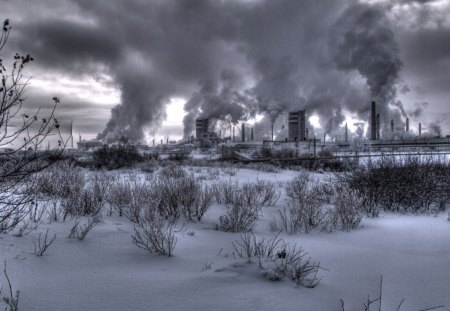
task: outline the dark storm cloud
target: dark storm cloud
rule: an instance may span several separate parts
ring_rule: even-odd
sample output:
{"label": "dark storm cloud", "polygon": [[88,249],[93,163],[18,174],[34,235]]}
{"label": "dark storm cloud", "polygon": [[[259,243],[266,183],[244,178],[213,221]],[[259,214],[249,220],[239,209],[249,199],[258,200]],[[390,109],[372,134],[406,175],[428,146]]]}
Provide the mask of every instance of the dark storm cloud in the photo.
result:
{"label": "dark storm cloud", "polygon": [[[345,110],[352,112],[367,121],[370,99],[377,99],[384,120],[395,119],[399,125],[406,113],[397,93],[402,72],[401,47],[407,47],[405,64],[414,63],[421,69],[434,60],[447,67],[448,43],[438,43],[445,38],[446,30],[429,29],[393,30],[394,25],[389,13],[393,6],[374,5],[350,0],[342,2],[328,0],[230,1],[201,0],[109,1],[47,1],[58,14],[50,14],[53,9],[34,11],[37,4],[22,0],[17,4],[28,18],[19,19],[13,28],[16,33],[15,47],[32,54],[42,70],[53,70],[73,77],[96,76],[100,72],[112,76],[112,85],[120,90],[121,103],[111,110],[111,117],[103,131],[99,134],[99,138],[116,138],[124,135],[134,139],[142,139],[146,130],[154,134],[165,117],[165,107],[172,97],[186,97],[184,128],[185,136],[191,134],[196,117],[208,117],[229,120],[233,123],[253,117],[257,113],[264,113],[273,124],[278,117],[292,110],[307,109],[309,113],[319,115],[327,133],[335,132],[343,122]],[[427,7],[426,11],[430,12],[431,1],[402,1],[395,2],[407,8]],[[434,16],[430,14],[417,14],[415,26]],[[402,85],[404,92],[409,88]]]}

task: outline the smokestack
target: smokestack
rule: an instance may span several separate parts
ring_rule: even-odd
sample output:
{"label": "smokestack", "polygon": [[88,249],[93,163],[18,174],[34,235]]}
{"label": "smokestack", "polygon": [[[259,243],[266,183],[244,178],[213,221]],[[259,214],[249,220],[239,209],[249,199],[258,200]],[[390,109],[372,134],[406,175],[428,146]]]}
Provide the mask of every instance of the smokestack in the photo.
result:
{"label": "smokestack", "polygon": [[232,134],[232,142],[235,142],[235,128],[233,125]]}
{"label": "smokestack", "polygon": [[271,123],[271,141],[273,141],[274,137],[274,133],[273,129],[274,125],[275,124]]}
{"label": "smokestack", "polygon": [[406,133],[410,132],[409,131],[409,118],[407,118],[406,121]]}
{"label": "smokestack", "polygon": [[167,137],[166,142],[167,145],[169,142],[169,137]]}
{"label": "smokestack", "polygon": [[345,137],[346,143],[348,140],[348,123],[346,123],[346,128]]}
{"label": "smokestack", "polygon": [[161,139],[161,146],[163,143],[163,139]]}
{"label": "smokestack", "polygon": [[326,139],[326,133],[324,133],[324,137],[323,140],[325,143]]}
{"label": "smokestack", "polygon": [[378,114],[376,114],[376,139],[379,140],[380,138],[380,115]]}
{"label": "smokestack", "polygon": [[252,142],[254,138],[253,131],[253,126],[251,129],[251,140]]}
{"label": "smokestack", "polygon": [[246,124],[242,123],[241,130],[241,141],[244,142],[245,142],[245,137],[246,139],[245,132],[245,125]]}
{"label": "smokestack", "polygon": [[422,134],[422,127],[420,122],[419,124],[419,136],[423,135]]}
{"label": "smokestack", "polygon": [[391,131],[393,134],[394,130],[394,120],[391,120]]}
{"label": "smokestack", "polygon": [[305,140],[308,140],[309,134],[309,128],[305,128]]}
{"label": "smokestack", "polygon": [[377,120],[376,109],[376,105],[375,101],[372,101],[371,106],[371,135],[370,139],[372,140],[376,140],[377,136]]}
{"label": "smokestack", "polygon": [[155,139],[153,137],[153,148],[155,145]]}

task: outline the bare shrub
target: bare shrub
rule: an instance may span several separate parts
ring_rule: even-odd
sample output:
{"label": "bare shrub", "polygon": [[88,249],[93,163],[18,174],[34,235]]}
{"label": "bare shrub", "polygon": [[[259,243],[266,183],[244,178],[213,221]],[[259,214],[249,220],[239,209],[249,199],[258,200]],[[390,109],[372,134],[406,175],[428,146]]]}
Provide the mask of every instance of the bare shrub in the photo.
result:
{"label": "bare shrub", "polygon": [[233,241],[233,246],[238,256],[242,258],[246,258],[249,263],[251,263],[252,258],[258,258],[259,265],[263,272],[263,274],[271,280],[279,280],[287,276],[296,283],[309,288],[315,287],[320,281],[317,277],[319,269],[323,269],[318,262],[314,262],[302,248],[295,245],[291,247],[290,245],[285,243],[284,240],[279,238],[279,233],[271,239],[267,239],[257,240],[253,233],[245,233],[241,235],[241,241]]}
{"label": "bare shrub", "polygon": [[74,162],[65,160],[57,163],[36,175],[37,180],[36,183],[36,189],[37,191],[46,195],[66,198],[80,193],[84,187],[85,183],[85,176],[81,168],[77,167]]}
{"label": "bare shrub", "polygon": [[160,217],[157,217],[153,219],[148,219],[147,217],[142,219],[134,227],[134,233],[131,237],[134,244],[138,247],[146,250],[151,253],[156,253],[162,255],[172,256],[178,239],[175,236],[174,223],[166,220]]}
{"label": "bare shrub", "polygon": [[260,210],[259,206],[247,204],[246,198],[244,197],[242,193],[238,192],[233,194],[232,203],[227,204],[227,214],[219,217],[219,223],[217,226],[218,230],[224,231],[239,232],[244,232],[251,231],[254,227]]}
{"label": "bare shrub", "polygon": [[357,228],[363,217],[362,208],[363,201],[358,195],[356,191],[341,186],[337,192],[334,204],[335,206],[334,210],[336,214],[339,218],[339,222],[343,230],[349,231],[349,230]]}
{"label": "bare shrub", "polygon": [[80,218],[76,217],[74,223],[73,227],[71,229],[68,237],[71,238],[76,238],[81,241],[85,238],[90,231],[100,222],[99,218],[95,217],[88,217],[87,222],[81,225],[80,226],[81,221]]}
{"label": "bare shrub", "polygon": [[123,212],[125,208],[129,205],[132,200],[132,191],[130,183],[125,181],[120,181],[115,183],[111,186],[107,200],[118,212],[120,217],[123,216]]}
{"label": "bare shrub", "polygon": [[56,239],[56,234],[52,235],[54,236],[48,240],[48,236],[49,230],[48,228],[43,239],[41,239],[41,233],[39,233],[38,239],[34,241],[34,247],[35,255],[38,256],[43,256],[43,254],[47,251],[50,246]]}
{"label": "bare shrub", "polygon": [[192,175],[181,178],[179,178],[175,184],[178,202],[179,205],[185,218],[189,220],[193,220],[196,216],[198,201],[202,190],[201,186],[195,179]]}
{"label": "bare shrub", "polygon": [[[286,191],[288,196],[288,209],[284,208],[279,211],[282,229],[290,233],[296,233],[302,231],[308,233],[312,230],[318,228],[324,228],[330,225],[326,222],[332,220],[329,216],[328,210],[324,205],[323,190],[322,186],[307,173],[300,173],[292,182],[288,184]],[[277,228],[276,221],[273,227]]]}
{"label": "bare shrub", "polygon": [[337,174],[337,178],[341,183],[358,192],[358,194],[363,200],[368,216],[377,215],[380,208],[387,211],[400,212],[429,212],[435,209],[439,209],[443,210],[450,201],[450,163],[444,159],[411,157],[382,157],[375,161],[370,161],[364,166],[355,168],[345,173]]}
{"label": "bare shrub", "polygon": [[160,170],[159,175],[164,177],[181,178],[186,177],[187,173],[178,165],[171,163],[169,165],[165,167]]}
{"label": "bare shrub", "polygon": [[206,212],[212,205],[214,202],[213,189],[209,186],[204,186],[202,189],[200,194],[198,198],[196,213],[197,220],[200,221],[203,216]]}
{"label": "bare shrub", "polygon": [[[4,264],[4,270],[3,270],[5,278],[7,282],[9,291],[8,292],[8,296],[3,296],[3,301],[6,305],[5,311],[19,311],[19,296],[20,292],[18,290],[14,293],[10,279],[7,272],[6,261],[5,259]],[[0,289],[0,295],[2,292],[2,286]]]}
{"label": "bare shrub", "polygon": [[212,188],[216,202],[219,204],[227,204],[232,203],[235,197],[235,193],[238,192],[239,188],[237,181],[227,180],[229,181],[224,181],[212,184]]}
{"label": "bare shrub", "polygon": [[230,176],[236,176],[237,172],[237,169],[233,167],[223,167],[222,170],[223,173]]}
{"label": "bare shrub", "polygon": [[277,190],[275,184],[272,182],[258,179],[255,185],[256,190],[260,193],[260,204],[270,206],[274,206],[280,197],[281,194],[279,190]]}
{"label": "bare shrub", "polygon": [[61,204],[64,211],[63,219],[65,220],[68,216],[86,216],[90,215],[95,217],[99,216],[101,217],[103,205],[103,198],[99,192],[91,185],[84,189],[83,189],[79,195],[72,195],[64,199]]}
{"label": "bare shrub", "polygon": [[[383,287],[383,276],[381,276],[380,281],[379,290],[379,294],[376,298],[372,298],[368,294],[367,299],[363,304],[363,310],[366,311],[370,311],[373,306],[375,309],[378,304],[378,310],[381,311],[382,309]],[[421,311],[434,310],[444,308],[446,307],[442,305],[438,306],[430,307],[429,308],[418,310]],[[396,307],[395,310],[400,311],[402,306],[406,299],[402,299]],[[341,307],[341,311],[345,311],[345,303],[343,299],[340,299]]]}

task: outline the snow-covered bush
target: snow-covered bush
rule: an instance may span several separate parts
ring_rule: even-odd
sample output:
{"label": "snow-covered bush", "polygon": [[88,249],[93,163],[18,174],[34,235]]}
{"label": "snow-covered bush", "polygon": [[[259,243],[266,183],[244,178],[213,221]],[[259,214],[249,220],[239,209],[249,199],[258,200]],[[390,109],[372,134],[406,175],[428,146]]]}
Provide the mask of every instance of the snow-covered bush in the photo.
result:
{"label": "snow-covered bush", "polygon": [[81,221],[82,220],[78,217],[75,218],[74,224],[71,229],[68,237],[71,238],[76,238],[81,241],[85,238],[90,231],[99,223],[100,219],[97,217],[89,216],[91,217],[88,217],[86,222],[80,225]]}
{"label": "snow-covered bush", "polygon": [[144,217],[140,219],[139,223],[135,225],[132,240],[137,247],[144,249],[151,253],[156,253],[162,255],[172,256],[178,239],[175,236],[175,229],[174,223],[166,220],[160,217]]}
{"label": "snow-covered bush", "polygon": [[239,190],[239,187],[237,181],[233,181],[230,179],[231,180],[218,182],[212,184],[212,190],[214,194],[215,199],[218,204],[227,204],[232,203],[234,198],[234,194]]}
{"label": "snow-covered bush", "polygon": [[56,234],[54,234],[52,238],[48,239],[49,238],[48,236],[49,230],[48,228],[43,238],[42,237],[42,233],[39,233],[38,239],[34,241],[34,247],[35,255],[38,256],[43,256],[44,254],[55,240],[56,240]]}
{"label": "snow-covered bush", "polygon": [[345,173],[338,174],[337,179],[342,184],[356,191],[362,199],[367,212],[370,216],[377,215],[380,208],[387,211],[402,212],[427,212],[438,209],[443,210],[450,201],[450,164],[447,160],[433,158],[405,157],[401,158],[391,157],[382,157],[376,161],[369,161],[366,166],[355,168]]}
{"label": "snow-covered bush", "polygon": [[187,176],[187,174],[183,168],[176,164],[172,163],[171,162],[168,166],[164,167],[160,170],[159,175],[162,177],[181,178],[182,178]]}
{"label": "snow-covered bush", "polygon": [[129,205],[132,200],[132,191],[131,184],[127,181],[120,180],[112,184],[109,190],[109,194],[106,200],[119,212],[119,216],[123,216],[123,212],[125,208]]}
{"label": "snow-covered bush", "polygon": [[244,232],[251,231],[254,227],[256,223],[260,209],[260,207],[256,205],[248,204],[246,199],[241,192],[236,192],[233,196],[232,203],[227,203],[227,211],[226,215],[220,216],[219,220],[219,224],[217,226],[218,230],[224,231],[239,232]]}
{"label": "snow-covered bush", "polygon": [[62,200],[61,205],[63,209],[64,213],[63,219],[65,220],[68,216],[88,216],[88,215],[101,217],[102,213],[103,203],[103,194],[95,189],[92,185],[91,185],[83,189],[80,194],[73,194],[66,198]]}
{"label": "snow-covered bush", "polygon": [[35,187],[36,192],[39,192],[49,196],[54,196],[64,198],[79,194],[84,187],[85,183],[85,175],[81,168],[77,167],[74,162],[68,161],[62,161],[56,163],[45,170],[36,174]]}
{"label": "snow-covered bush", "polygon": [[339,218],[339,222],[343,230],[350,231],[348,230],[357,228],[363,217],[363,200],[359,197],[357,192],[353,190],[344,187],[340,187],[337,192],[334,204],[334,211]]}
{"label": "snow-covered bush", "polygon": [[279,280],[285,277],[289,278],[298,284],[311,288],[316,286],[320,281],[317,277],[318,272],[321,268],[319,263],[312,260],[302,248],[295,245],[291,246],[277,235],[270,239],[265,239],[257,240],[253,233],[245,233],[241,235],[241,240],[232,243],[237,256],[242,258],[246,258],[249,264],[253,258],[257,258],[261,269],[264,276],[273,281]]}

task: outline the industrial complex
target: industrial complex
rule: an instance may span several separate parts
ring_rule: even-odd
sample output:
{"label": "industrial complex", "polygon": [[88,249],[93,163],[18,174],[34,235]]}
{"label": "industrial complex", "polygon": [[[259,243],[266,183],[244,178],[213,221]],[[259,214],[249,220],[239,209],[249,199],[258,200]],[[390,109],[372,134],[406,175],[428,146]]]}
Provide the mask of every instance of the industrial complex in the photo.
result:
{"label": "industrial complex", "polygon": [[[166,141],[156,145],[154,140],[151,146],[136,144],[138,148],[144,152],[162,155],[166,154],[171,155],[179,153],[190,154],[193,150],[206,151],[210,154],[214,154],[223,159],[243,161],[260,161],[264,159],[304,159],[319,158],[323,156],[344,157],[361,157],[377,154],[411,154],[450,153],[450,137],[440,137],[422,136],[422,126],[419,122],[418,131],[415,135],[410,133],[409,118],[400,127],[396,127],[392,119],[389,126],[382,127],[380,115],[377,111],[377,105],[374,100],[370,105],[369,128],[366,139],[349,139],[348,126],[344,126],[344,134],[339,137],[327,139],[326,134],[322,139],[309,134],[307,110],[290,111],[287,116],[287,136],[282,139],[274,139],[273,132],[273,124],[271,139],[262,140],[254,139],[254,129],[242,123],[239,128],[232,126],[229,137],[222,137],[222,132],[215,131],[213,122],[208,118],[200,118],[195,121],[195,135],[180,142]],[[85,141],[79,140],[78,149],[85,151],[90,151],[105,145],[100,141]],[[239,131],[239,135],[234,134]]]}

